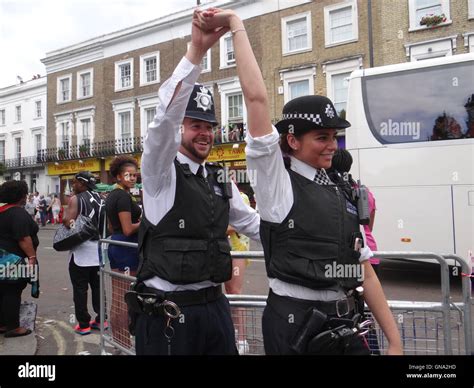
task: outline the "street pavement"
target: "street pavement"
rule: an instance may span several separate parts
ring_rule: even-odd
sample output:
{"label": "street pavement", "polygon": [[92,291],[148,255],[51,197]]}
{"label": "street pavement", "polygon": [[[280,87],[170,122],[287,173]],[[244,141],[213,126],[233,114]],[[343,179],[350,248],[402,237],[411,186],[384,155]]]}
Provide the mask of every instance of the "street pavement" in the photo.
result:
{"label": "street pavement", "polygon": [[[38,309],[35,333],[25,337],[9,339],[0,336],[0,354],[49,355],[100,355],[100,336],[97,330],[89,335],[81,336],[73,332],[73,328],[75,324],[72,291],[68,270],[68,252],[56,252],[52,247],[52,240],[56,226],[49,225],[40,228],[39,234],[40,244],[38,251],[38,259],[40,263],[40,287],[41,293],[39,299],[31,299],[29,286],[23,291],[23,299],[38,303]],[[380,277],[387,299],[394,300],[441,301],[440,277],[438,265],[434,264],[392,261],[382,262]],[[243,293],[250,295],[266,295],[268,291],[268,283],[265,273],[265,267],[262,260],[252,260],[246,271]],[[451,295],[454,302],[461,301],[461,290],[459,278],[451,277]],[[251,241],[251,250],[261,250],[261,245]],[[93,318],[95,317],[91,306],[89,293],[89,310]],[[107,347],[106,352],[117,354],[112,347]]]}

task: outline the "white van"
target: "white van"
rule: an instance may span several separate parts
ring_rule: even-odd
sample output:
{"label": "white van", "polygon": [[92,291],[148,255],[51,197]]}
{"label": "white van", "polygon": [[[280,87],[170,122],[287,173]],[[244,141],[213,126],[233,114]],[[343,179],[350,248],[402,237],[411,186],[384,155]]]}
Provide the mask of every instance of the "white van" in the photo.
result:
{"label": "white van", "polygon": [[377,208],[374,229],[374,235],[380,251],[430,251],[440,253],[454,253],[469,260],[474,250],[474,54],[462,54],[452,56],[354,71],[350,76],[347,109],[347,119],[353,125],[346,130],[346,147],[352,154],[354,161],[351,172],[355,179],[360,179],[375,195]]}

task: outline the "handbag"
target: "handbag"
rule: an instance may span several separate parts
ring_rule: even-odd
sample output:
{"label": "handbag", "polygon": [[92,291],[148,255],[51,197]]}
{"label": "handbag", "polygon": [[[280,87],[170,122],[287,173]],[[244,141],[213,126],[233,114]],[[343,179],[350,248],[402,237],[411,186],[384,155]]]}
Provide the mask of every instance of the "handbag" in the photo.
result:
{"label": "handbag", "polygon": [[17,268],[19,265],[24,263],[24,258],[15,254],[9,252],[1,248],[0,249],[0,280],[15,280],[19,279],[19,276],[13,276],[9,273],[13,272],[17,275]]}
{"label": "handbag", "polygon": [[98,237],[98,229],[93,220],[87,216],[79,215],[76,219],[72,227],[68,228],[64,225],[62,225],[57,229],[53,238],[53,248],[57,251],[68,251],[88,240]]}

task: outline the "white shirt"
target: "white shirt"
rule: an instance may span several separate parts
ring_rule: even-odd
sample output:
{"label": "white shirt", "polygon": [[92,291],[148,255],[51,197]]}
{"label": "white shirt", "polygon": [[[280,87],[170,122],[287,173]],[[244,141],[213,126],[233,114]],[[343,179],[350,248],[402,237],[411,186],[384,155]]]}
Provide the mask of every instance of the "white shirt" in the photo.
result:
{"label": "white shirt", "polygon": [[[247,168],[250,176],[257,176],[257,181],[250,182],[258,200],[258,208],[262,220],[279,224],[285,219],[293,206],[294,200],[290,177],[285,167],[279,143],[280,138],[277,130],[274,126],[272,133],[259,137],[253,138],[248,132],[245,140],[247,144],[246,149]],[[313,300],[334,300],[344,297],[344,291],[322,290],[315,290],[302,286],[285,282],[275,278],[269,278],[269,284],[274,293],[283,296],[288,296],[300,299]],[[314,179],[316,172],[315,168],[291,156],[291,169],[310,180]],[[368,259],[374,255],[366,245],[361,251],[360,263]],[[360,231],[364,232],[361,226]]]}
{"label": "white shirt", "polygon": [[[175,156],[180,163],[187,163],[195,175],[200,165],[178,151],[181,141],[180,126],[183,120],[187,104],[195,83],[200,75],[201,70],[199,66],[193,64],[187,59],[183,57],[170,78],[161,87],[158,93],[159,99],[156,116],[149,126],[145,137],[141,165],[141,171],[143,186],[143,201],[146,218],[156,226],[166,214],[170,211],[174,204],[176,189],[176,172],[174,164]],[[253,209],[245,204],[236,185],[232,182],[232,198],[230,199],[229,222],[238,233],[242,233],[255,240],[259,240],[259,233],[260,217]],[[210,281],[184,285],[176,285],[156,276],[144,282],[147,286],[166,291],[194,290],[217,285]],[[182,86],[170,105],[170,102],[180,81]],[[203,175],[207,177],[207,171],[204,167]]]}
{"label": "white shirt", "polygon": [[75,264],[80,267],[84,267],[99,266],[100,264],[98,246],[98,241],[90,241],[90,240],[82,243],[73,249],[69,253],[69,260],[73,256]]}

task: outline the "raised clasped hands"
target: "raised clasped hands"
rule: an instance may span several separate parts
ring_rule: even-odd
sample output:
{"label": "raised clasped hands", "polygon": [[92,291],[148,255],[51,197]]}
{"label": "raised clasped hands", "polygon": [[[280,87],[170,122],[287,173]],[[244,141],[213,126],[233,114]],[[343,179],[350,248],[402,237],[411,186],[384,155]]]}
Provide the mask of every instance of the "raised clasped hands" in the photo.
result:
{"label": "raised clasped hands", "polygon": [[205,10],[207,11],[197,10],[194,11],[192,23],[191,46],[192,56],[198,56],[196,57],[204,56],[208,49],[214,45],[223,35],[229,31],[229,26],[224,23],[224,18],[220,16],[215,18],[215,14],[219,13],[217,9]]}
{"label": "raised clasped hands", "polygon": [[233,10],[225,10],[217,8],[210,8],[200,12],[199,16],[200,24],[200,29],[207,31],[214,31],[220,28],[225,28],[232,29],[234,23],[241,21],[237,16]]}

